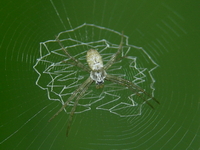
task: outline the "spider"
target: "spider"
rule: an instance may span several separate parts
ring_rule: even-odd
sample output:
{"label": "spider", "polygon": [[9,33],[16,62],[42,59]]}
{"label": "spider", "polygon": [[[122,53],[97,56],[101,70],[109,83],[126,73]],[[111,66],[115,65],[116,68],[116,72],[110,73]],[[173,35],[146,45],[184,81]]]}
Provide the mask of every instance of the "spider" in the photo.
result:
{"label": "spider", "polygon": [[66,48],[62,45],[60,40],[56,36],[56,40],[59,44],[61,48],[68,57],[71,62],[66,61],[62,61],[65,63],[69,63],[80,68],[85,71],[86,71],[91,74],[90,75],[72,94],[68,99],[62,106],[49,120],[49,122],[59,114],[70,102],[70,101],[74,100],[74,105],[71,110],[68,120],[66,135],[67,137],[69,132],[74,113],[78,104],[79,100],[83,97],[89,86],[94,82],[96,83],[96,88],[99,89],[104,87],[104,82],[105,80],[113,82],[123,86],[125,86],[132,91],[138,96],[152,108],[154,109],[154,107],[140,94],[142,93],[146,95],[148,97],[152,99],[157,103],[159,104],[159,103],[153,96],[149,94],[143,89],[137,85],[136,85],[132,82],[116,76],[108,74],[106,72],[114,63],[118,61],[118,58],[122,51],[123,45],[123,41],[124,35],[122,31],[121,41],[118,49],[116,53],[112,55],[112,56],[108,62],[104,65],[103,64],[102,58],[98,51],[94,49],[91,49],[87,51],[86,59],[87,59],[88,66],[87,66],[82,63],[77,59],[70,55]]}

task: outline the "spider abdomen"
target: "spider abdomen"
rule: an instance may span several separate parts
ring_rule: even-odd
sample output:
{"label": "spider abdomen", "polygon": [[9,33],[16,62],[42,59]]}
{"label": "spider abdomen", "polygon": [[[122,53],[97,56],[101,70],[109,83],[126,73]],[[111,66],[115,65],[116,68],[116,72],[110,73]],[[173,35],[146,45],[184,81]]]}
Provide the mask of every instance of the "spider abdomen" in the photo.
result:
{"label": "spider abdomen", "polygon": [[103,67],[103,63],[102,58],[98,51],[93,49],[91,49],[87,51],[87,62],[89,66],[91,69],[92,70],[101,70]]}

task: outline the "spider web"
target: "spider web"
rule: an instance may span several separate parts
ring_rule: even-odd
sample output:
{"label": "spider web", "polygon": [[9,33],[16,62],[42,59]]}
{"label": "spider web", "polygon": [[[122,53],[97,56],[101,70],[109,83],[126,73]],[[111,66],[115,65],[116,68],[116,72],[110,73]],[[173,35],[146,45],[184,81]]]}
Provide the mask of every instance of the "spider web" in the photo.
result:
{"label": "spider web", "polygon": [[[117,0],[88,0],[82,1],[78,0],[20,1],[8,0],[1,1],[0,48],[0,66],[1,70],[0,87],[1,98],[0,105],[0,149],[14,149],[18,150],[29,149],[47,149],[52,150],[56,149],[89,150],[115,149],[140,150],[148,149],[153,150],[199,149],[200,130],[199,121],[199,74],[199,35],[199,1],[182,1],[178,2],[161,0],[147,1],[148,0],[133,1],[127,0],[123,1]],[[70,54],[87,66],[85,55],[88,49],[93,48],[97,49],[103,57],[104,65],[115,52],[119,47],[122,30],[125,35],[122,54],[124,58],[112,65],[107,72],[133,82],[155,97],[160,102],[159,106],[152,100],[145,97],[156,109],[151,109],[143,100],[125,87],[106,81],[103,89],[96,89],[94,83],[90,86],[83,98],[79,100],[79,104],[76,110],[68,137],[65,136],[66,132],[68,114],[71,110],[74,101],[52,121],[48,122],[54,113],[58,111],[71,94],[90,74],[67,63],[60,63],[64,60],[68,61],[68,57],[64,54],[54,37],[58,35],[63,45],[68,48]]]}
{"label": "spider web", "polygon": [[[55,100],[61,102],[62,106],[72,93],[89,75],[89,73],[83,75],[81,68],[75,67],[69,63],[70,60],[59,46],[57,40],[48,40],[40,43],[40,58],[38,58],[34,68],[39,75],[35,85],[39,86],[42,89],[47,91],[48,98],[51,100]],[[81,61],[86,65],[86,58],[85,58],[87,50],[92,49],[97,49],[103,57],[103,61],[106,63],[117,50],[120,46],[112,39],[121,39],[121,33],[110,29],[92,24],[85,23],[75,28],[61,32],[57,35],[59,39],[72,56]],[[141,115],[142,107],[144,103],[142,99],[139,101],[136,93],[127,92],[124,95],[124,91],[128,88],[119,86],[114,83],[105,82],[105,88],[96,94],[95,90],[90,89],[80,101],[79,104],[79,109],[78,113],[90,110],[92,105],[97,104],[96,109],[108,111],[122,117],[127,117]],[[143,84],[143,82],[147,82],[145,89],[153,95],[154,90],[153,86],[155,81],[151,73],[158,65],[154,62],[150,56],[143,48],[128,44],[128,36],[125,36],[125,43],[123,46],[121,55],[122,59],[113,65],[107,72],[116,76],[126,78],[131,76],[130,80],[135,84],[139,86]],[[103,39],[108,35],[110,40]],[[130,52],[136,54],[136,56],[131,56]],[[68,105],[73,107],[73,101]],[[120,70],[124,70],[124,72],[118,71]],[[68,62],[64,64],[63,61]]]}

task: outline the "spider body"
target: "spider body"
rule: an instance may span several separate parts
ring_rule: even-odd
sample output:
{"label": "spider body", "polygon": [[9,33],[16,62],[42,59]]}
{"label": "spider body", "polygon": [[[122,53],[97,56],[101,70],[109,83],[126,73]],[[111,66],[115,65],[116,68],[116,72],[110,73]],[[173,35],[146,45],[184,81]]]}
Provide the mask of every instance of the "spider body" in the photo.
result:
{"label": "spider body", "polygon": [[103,88],[104,79],[105,79],[107,74],[103,67],[103,63],[101,55],[99,54],[97,50],[91,49],[87,51],[87,62],[91,70],[90,74],[90,78],[95,81],[97,86],[95,87],[98,88]]}
{"label": "spider body", "polygon": [[[105,80],[110,81],[122,86],[126,86],[130,90],[140,97],[146,103],[151,107],[153,108],[153,107],[143,95],[143,94],[155,101],[155,102],[159,104],[159,103],[153,96],[149,94],[143,89],[137,85],[130,81],[113,75],[107,74],[106,71],[107,70],[117,61],[119,57],[122,52],[123,38],[124,36],[122,32],[121,42],[117,51],[104,66],[103,63],[102,58],[101,56],[97,50],[91,49],[87,51],[87,57],[86,55],[87,60],[88,66],[87,66],[83,64],[77,59],[70,55],[66,48],[62,45],[58,37],[56,39],[64,53],[73,61],[72,65],[79,67],[81,69],[90,73],[90,76],[78,87],[66,101],[58,111],[51,117],[49,121],[50,121],[56,116],[73,100],[74,100],[74,105],[71,110],[68,121],[66,136],[68,136],[68,134],[72,120],[75,111],[78,104],[78,102],[84,95],[90,85],[94,82],[96,83],[96,87],[97,89],[105,87],[104,86],[104,82]],[[69,62],[61,61],[64,63],[68,63]]]}

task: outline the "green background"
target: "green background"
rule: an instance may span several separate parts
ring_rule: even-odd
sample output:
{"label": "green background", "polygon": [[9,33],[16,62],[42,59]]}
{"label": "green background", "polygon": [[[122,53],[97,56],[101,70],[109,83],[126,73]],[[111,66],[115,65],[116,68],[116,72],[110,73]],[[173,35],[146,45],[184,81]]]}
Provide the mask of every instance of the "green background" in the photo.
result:
{"label": "green background", "polygon": [[[197,0],[190,1],[146,0],[109,0],[105,1],[95,0],[59,0],[52,3],[50,0],[44,1],[24,1],[5,0],[0,2],[0,66],[1,70],[0,87],[1,98],[0,103],[0,149],[93,149],[162,149],[166,150],[171,149],[185,149],[194,150],[199,149],[200,134],[199,129],[200,119],[199,115],[200,93],[200,58],[200,2]],[[38,76],[33,67],[39,57],[39,43],[53,38],[60,32],[70,28],[68,20],[69,19],[73,28],[86,22],[106,27],[118,31],[122,31],[129,36],[129,43],[135,45],[143,47],[156,62],[160,66],[152,73],[156,80],[155,87],[155,97],[160,101],[161,105],[154,110],[146,108],[141,116],[129,118],[122,118],[103,111],[98,111],[94,109],[76,116],[74,120],[73,127],[69,137],[65,138],[67,116],[63,113],[50,124],[48,120],[56,110],[61,106],[56,103],[48,100],[46,91],[40,89],[35,83]]]}

